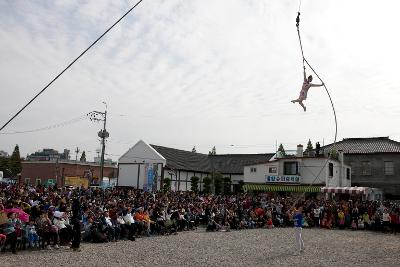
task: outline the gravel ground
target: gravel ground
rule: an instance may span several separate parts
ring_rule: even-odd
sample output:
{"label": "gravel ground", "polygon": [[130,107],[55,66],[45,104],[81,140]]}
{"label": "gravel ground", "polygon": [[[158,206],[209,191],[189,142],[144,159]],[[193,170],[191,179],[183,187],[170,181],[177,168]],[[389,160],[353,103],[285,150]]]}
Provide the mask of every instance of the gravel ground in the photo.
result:
{"label": "gravel ground", "polygon": [[9,252],[0,254],[0,266],[120,266],[279,266],[287,266],[291,265],[304,266],[366,266],[370,265],[381,266],[400,266],[400,235],[385,234],[372,232],[310,229],[304,229],[303,233],[306,249],[305,253],[301,254],[295,252],[294,237],[294,229],[288,228],[281,229],[263,229],[239,231],[207,233],[202,229],[189,232],[182,232],[177,235],[145,238],[140,238],[135,241],[121,241],[116,243],[96,244],[83,244],[81,253],[71,251],[67,248],[49,251],[22,251],[17,255],[13,255]]}

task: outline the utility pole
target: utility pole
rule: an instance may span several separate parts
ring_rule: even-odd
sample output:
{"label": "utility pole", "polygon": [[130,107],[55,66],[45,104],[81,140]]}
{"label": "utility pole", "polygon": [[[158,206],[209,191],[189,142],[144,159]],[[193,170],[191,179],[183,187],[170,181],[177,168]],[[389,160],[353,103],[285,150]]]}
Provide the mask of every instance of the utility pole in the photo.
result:
{"label": "utility pole", "polygon": [[90,112],[88,115],[91,121],[102,121],[103,123],[103,129],[101,129],[98,133],[98,137],[102,138],[101,139],[102,150],[101,151],[100,172],[99,182],[99,186],[101,186],[104,174],[104,165],[105,145],[105,139],[109,137],[109,133],[106,130],[107,109],[107,105],[104,101],[103,103],[105,104],[106,108],[104,112],[94,111]]}
{"label": "utility pole", "polygon": [[77,160],[79,152],[80,152],[79,148],[77,147],[75,151],[76,155],[76,162],[75,160],[76,165],[75,176],[77,176],[78,168],[78,160]]}

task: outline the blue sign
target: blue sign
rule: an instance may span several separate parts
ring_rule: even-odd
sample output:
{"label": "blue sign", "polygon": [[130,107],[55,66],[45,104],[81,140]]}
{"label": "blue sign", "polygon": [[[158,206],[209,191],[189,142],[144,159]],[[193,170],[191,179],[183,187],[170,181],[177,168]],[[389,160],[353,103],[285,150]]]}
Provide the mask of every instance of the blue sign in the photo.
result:
{"label": "blue sign", "polygon": [[294,177],[293,175],[287,176],[282,176],[270,175],[266,175],[266,177],[265,178],[267,183],[300,183],[301,181],[300,176],[295,175]]}

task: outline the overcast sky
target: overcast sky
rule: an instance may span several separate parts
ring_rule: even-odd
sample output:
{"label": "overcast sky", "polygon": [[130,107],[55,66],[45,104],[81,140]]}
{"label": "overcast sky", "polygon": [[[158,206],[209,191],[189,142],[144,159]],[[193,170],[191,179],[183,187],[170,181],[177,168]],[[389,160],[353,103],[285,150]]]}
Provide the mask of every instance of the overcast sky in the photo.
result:
{"label": "overcast sky", "polygon": [[[140,139],[150,143],[189,150],[195,145],[198,152],[206,153],[215,145],[218,153],[262,153],[275,151],[275,142],[284,143],[286,149],[295,149],[297,143],[306,144],[308,139],[328,143],[333,141],[335,125],[329,98],[322,87],[310,89],[306,104],[308,109],[306,113],[298,106],[289,102],[299,95],[302,79],[302,65],[295,23],[299,2],[294,0],[144,0],[138,7],[107,35],[5,129],[4,133],[37,129],[65,122],[80,117],[93,110],[104,110],[103,100],[107,102],[109,115],[107,128],[111,136],[107,144],[107,153],[116,159]],[[335,0],[329,1],[303,0],[301,6],[301,34],[306,57],[328,86],[338,114],[338,140],[349,137],[389,136],[399,142],[400,88],[400,37],[398,33],[400,1]],[[131,0],[49,1],[0,0],[0,124],[2,125],[45,85],[136,2]],[[11,153],[15,144],[19,144],[22,156],[44,148],[86,150],[91,160],[100,144],[96,134],[102,126],[84,119],[47,130],[30,133],[0,135],[0,149]]]}

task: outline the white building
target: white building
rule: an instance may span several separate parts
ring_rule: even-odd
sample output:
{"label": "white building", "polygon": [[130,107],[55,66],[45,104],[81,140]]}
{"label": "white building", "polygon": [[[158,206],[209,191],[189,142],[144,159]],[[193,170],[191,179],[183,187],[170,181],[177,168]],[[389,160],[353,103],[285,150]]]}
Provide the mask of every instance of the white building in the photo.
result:
{"label": "white building", "polygon": [[0,150],[0,157],[8,158],[9,156],[9,155],[6,151]]}
{"label": "white building", "polygon": [[120,158],[118,162],[118,177],[117,186],[129,186],[142,189],[147,187],[148,181],[152,173],[154,178],[157,180],[153,183],[156,185],[156,190],[160,190],[160,182],[163,168],[166,164],[166,159],[153,148],[142,140],[137,143],[124,154]]}
{"label": "white building", "polygon": [[[153,189],[160,190],[164,178],[169,178],[171,181],[171,189],[175,191],[186,191],[191,189],[191,177],[195,176],[199,178],[199,190],[203,190],[203,178],[207,177],[216,172],[221,173],[223,177],[228,177],[232,180],[233,189],[237,186],[239,181],[243,181],[243,168],[245,164],[252,164],[258,162],[263,162],[271,158],[274,154],[241,154],[209,155],[160,146],[154,145],[150,145],[141,140],[125,153],[119,160],[118,186],[130,186],[141,189],[148,187],[148,179],[153,180]],[[151,174],[152,170],[153,176]]]}
{"label": "white building", "polygon": [[339,152],[339,160],[326,157],[322,154],[320,157],[303,155],[303,147],[299,145],[295,155],[284,156],[280,155],[276,155],[268,161],[263,163],[248,165],[244,167],[244,176],[245,188],[249,190],[287,191],[302,192],[319,192],[322,186],[347,187],[351,187],[351,166],[344,164],[343,153]]}

